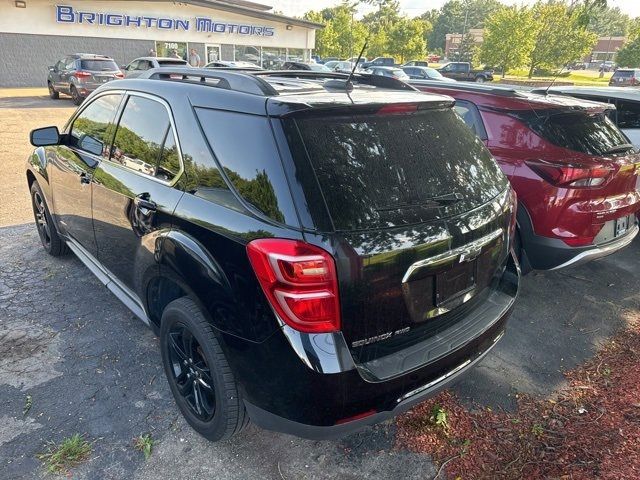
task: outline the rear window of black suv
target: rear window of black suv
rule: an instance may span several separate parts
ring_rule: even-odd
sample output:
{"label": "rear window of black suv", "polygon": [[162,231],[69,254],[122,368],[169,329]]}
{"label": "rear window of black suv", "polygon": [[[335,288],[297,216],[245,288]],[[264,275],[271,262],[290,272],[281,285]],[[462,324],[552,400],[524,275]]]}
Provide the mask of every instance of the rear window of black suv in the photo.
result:
{"label": "rear window of black suv", "polygon": [[[306,149],[292,148],[298,171],[314,173],[336,230],[361,230],[390,227],[425,222],[472,209],[492,199],[506,188],[507,182],[495,161],[479,139],[468,129],[451,108],[421,110],[408,114],[389,114],[383,113],[347,115],[313,114],[300,118],[284,120],[289,142],[302,141]],[[434,201],[441,195],[460,199],[450,204]]]}

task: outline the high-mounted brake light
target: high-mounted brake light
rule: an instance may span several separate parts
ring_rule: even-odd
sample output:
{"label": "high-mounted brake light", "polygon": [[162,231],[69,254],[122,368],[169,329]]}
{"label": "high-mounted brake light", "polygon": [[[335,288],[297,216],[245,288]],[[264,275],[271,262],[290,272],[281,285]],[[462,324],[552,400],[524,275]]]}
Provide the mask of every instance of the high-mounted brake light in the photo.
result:
{"label": "high-mounted brake light", "polygon": [[548,161],[538,160],[529,160],[525,163],[536,173],[551,184],[562,187],[579,188],[600,187],[606,184],[616,171],[614,167],[599,165],[592,166],[588,165],[561,163],[560,162],[554,163]]}
{"label": "high-mounted brake light", "polygon": [[412,113],[416,112],[418,108],[416,104],[389,104],[391,105],[386,105],[380,108],[377,112],[377,114],[382,115],[402,114],[407,113]]}
{"label": "high-mounted brake light", "polygon": [[296,330],[308,333],[322,333],[338,331],[340,327],[340,310],[336,269],[333,257],[323,249],[300,241],[283,239],[260,239],[250,242],[247,246],[248,257],[261,286],[271,306],[282,320]]}
{"label": "high-mounted brake light", "polygon": [[79,78],[78,79],[91,77],[92,74],[88,72],[82,71],[77,71],[72,75],[77,78]]}

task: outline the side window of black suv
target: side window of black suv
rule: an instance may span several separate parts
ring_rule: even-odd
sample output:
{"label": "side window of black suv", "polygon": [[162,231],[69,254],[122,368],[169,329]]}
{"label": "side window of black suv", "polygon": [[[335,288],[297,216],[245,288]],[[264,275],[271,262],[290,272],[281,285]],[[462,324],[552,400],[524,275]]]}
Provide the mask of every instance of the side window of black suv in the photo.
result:
{"label": "side window of black suv", "polygon": [[179,154],[175,135],[167,107],[158,101],[134,95],[129,97],[117,128],[110,160],[124,167],[169,183],[173,181],[179,174],[181,169]]}
{"label": "side window of black suv", "polygon": [[[196,113],[212,149],[226,176],[237,192],[245,201],[271,219],[287,225],[300,225],[294,209],[290,191],[284,172],[278,151],[270,126],[268,117],[198,108]],[[240,138],[237,132],[246,132],[248,138]]]}
{"label": "side window of black suv", "polygon": [[74,121],[70,131],[70,145],[88,153],[106,158],[108,157],[108,148],[114,133],[113,119],[122,97],[120,94],[108,94],[98,98],[86,107],[78,116]]}

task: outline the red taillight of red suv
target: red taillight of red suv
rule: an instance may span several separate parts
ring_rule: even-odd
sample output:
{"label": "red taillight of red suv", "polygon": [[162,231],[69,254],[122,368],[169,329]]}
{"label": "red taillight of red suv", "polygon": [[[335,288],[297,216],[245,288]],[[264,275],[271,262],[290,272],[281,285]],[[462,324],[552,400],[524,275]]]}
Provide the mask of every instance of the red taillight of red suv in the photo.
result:
{"label": "red taillight of red suv", "polygon": [[91,73],[83,71],[77,71],[72,75],[75,77],[79,79],[85,79],[91,77],[92,75]]}
{"label": "red taillight of red suv", "polygon": [[258,239],[247,244],[247,252],[251,264],[269,303],[283,321],[296,330],[307,333],[324,333],[338,331],[340,327],[340,310],[336,269],[333,257],[323,249],[300,241],[284,239]]}
{"label": "red taillight of red suv", "polygon": [[603,186],[612,178],[615,171],[615,167],[604,166],[600,165],[592,166],[550,162],[541,160],[529,160],[525,162],[534,172],[550,183],[556,186],[570,188],[580,188],[599,187]]}

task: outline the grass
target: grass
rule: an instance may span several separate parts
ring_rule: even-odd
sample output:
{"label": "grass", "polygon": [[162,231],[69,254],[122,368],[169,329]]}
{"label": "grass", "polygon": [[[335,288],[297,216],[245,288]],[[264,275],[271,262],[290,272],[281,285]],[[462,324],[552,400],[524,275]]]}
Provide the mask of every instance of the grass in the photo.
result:
{"label": "grass", "polygon": [[135,449],[143,453],[146,461],[151,455],[154,444],[154,441],[150,434],[145,434],[134,438],[133,444]]}
{"label": "grass", "polygon": [[38,459],[42,461],[47,471],[54,474],[65,474],[72,468],[89,458],[92,451],[91,444],[80,434],[76,434],[63,440],[60,444],[50,443],[47,447],[47,451],[38,455]]}

